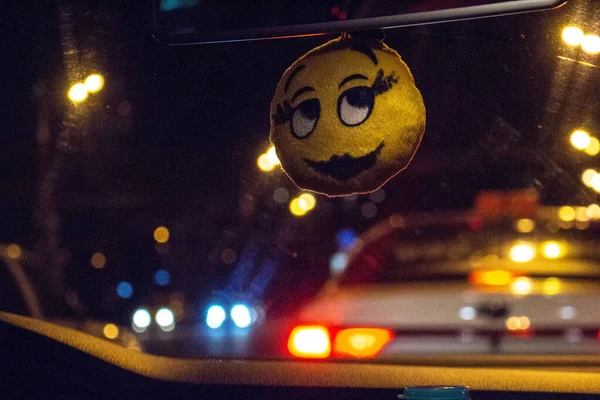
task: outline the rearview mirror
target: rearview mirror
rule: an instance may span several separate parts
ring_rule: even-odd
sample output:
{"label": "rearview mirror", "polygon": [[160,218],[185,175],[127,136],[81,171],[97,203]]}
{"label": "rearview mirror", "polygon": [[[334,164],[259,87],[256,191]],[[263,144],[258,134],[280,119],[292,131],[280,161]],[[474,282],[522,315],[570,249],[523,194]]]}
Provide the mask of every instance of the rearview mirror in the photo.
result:
{"label": "rearview mirror", "polygon": [[548,9],[561,6],[566,0],[382,0],[286,0],[150,0],[151,21],[154,35],[159,41],[169,44],[186,44],[252,40],[315,35],[362,30],[379,29],[456,20],[477,18]]}

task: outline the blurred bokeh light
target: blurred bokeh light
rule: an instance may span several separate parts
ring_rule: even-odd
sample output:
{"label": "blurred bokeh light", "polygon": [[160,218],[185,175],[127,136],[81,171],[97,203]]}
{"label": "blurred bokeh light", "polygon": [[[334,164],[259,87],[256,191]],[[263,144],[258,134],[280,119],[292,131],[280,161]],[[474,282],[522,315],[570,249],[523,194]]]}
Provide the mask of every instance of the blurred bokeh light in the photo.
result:
{"label": "blurred bokeh light", "polygon": [[582,43],[584,36],[584,32],[580,28],[571,26],[566,28],[562,31],[562,38],[564,42],[571,46],[578,46]]}
{"label": "blurred bokeh light", "polygon": [[525,218],[517,220],[515,226],[517,230],[518,231],[522,233],[529,233],[533,231],[535,227],[535,223],[532,219]]}
{"label": "blurred bokeh light", "polygon": [[226,313],[223,307],[216,305],[212,305],[207,309],[206,323],[209,327],[214,329],[218,328],[222,325],[226,318]]}
{"label": "blurred bokeh light", "polygon": [[564,247],[559,243],[555,241],[550,241],[542,243],[542,254],[547,258],[552,259],[561,258],[564,254]]}
{"label": "blurred bokeh light", "polygon": [[104,325],[103,332],[103,334],[109,339],[116,339],[119,333],[119,330],[117,326],[111,323]]}
{"label": "blurred bokeh light", "polygon": [[565,221],[567,222],[572,221],[575,219],[576,213],[574,208],[569,206],[563,206],[559,208],[558,212],[558,216],[560,220]]}
{"label": "blurred bokeh light", "polygon": [[591,138],[589,134],[585,131],[581,130],[575,130],[571,135],[570,139],[572,146],[576,148],[576,149],[583,150],[588,147],[591,143]]}
{"label": "blurred bokeh light", "polygon": [[68,97],[72,102],[77,103],[84,101],[88,96],[88,91],[84,83],[77,83],[73,85],[69,89],[68,93]]}
{"label": "blurred bokeh light", "polygon": [[104,86],[104,78],[102,75],[98,74],[91,74],[85,79],[84,83],[85,87],[89,93],[96,93],[100,91]]}
{"label": "blurred bokeh light", "polygon": [[532,289],[532,282],[530,278],[526,277],[519,277],[512,282],[511,287],[511,291],[516,295],[522,295],[520,296],[526,295],[530,293]]}
{"label": "blurred bokeh light", "polygon": [[154,239],[159,243],[165,243],[169,240],[170,236],[170,232],[169,231],[166,227],[162,226],[155,228],[154,235]]}
{"label": "blurred bokeh light", "polygon": [[21,247],[16,244],[12,244],[8,245],[6,249],[6,254],[9,258],[13,259],[17,259],[21,256],[22,252]]}
{"label": "blurred bokeh light", "polygon": [[581,48],[587,53],[593,55],[600,53],[600,36],[593,34],[588,34],[583,37],[581,44]]}
{"label": "blurred bokeh light", "polygon": [[107,260],[104,254],[100,252],[95,252],[91,257],[91,261],[90,259],[91,264],[94,268],[99,269],[104,268],[105,265]]}
{"label": "blurred bokeh light", "polygon": [[149,312],[145,308],[140,308],[135,311],[132,318],[133,326],[134,330],[138,332],[142,331],[149,327],[151,320],[151,316]]}
{"label": "blurred bokeh light", "polygon": [[587,186],[591,187],[592,185],[592,180],[597,174],[597,172],[593,169],[586,169],[582,174],[582,182]]}
{"label": "blurred bokeh light", "polygon": [[118,296],[125,299],[130,298],[133,294],[133,287],[130,283],[126,281],[123,281],[118,284],[116,289]]}
{"label": "blurred bokeh light", "polygon": [[509,256],[513,261],[518,262],[526,262],[530,261],[534,258],[535,254],[535,250],[534,246],[528,243],[519,243],[521,244],[516,244],[511,248],[509,252]]}

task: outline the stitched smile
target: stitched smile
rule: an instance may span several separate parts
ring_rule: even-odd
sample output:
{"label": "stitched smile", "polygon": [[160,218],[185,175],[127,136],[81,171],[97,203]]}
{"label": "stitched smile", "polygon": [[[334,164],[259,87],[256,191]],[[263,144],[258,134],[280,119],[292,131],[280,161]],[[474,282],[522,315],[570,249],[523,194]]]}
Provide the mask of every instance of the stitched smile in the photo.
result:
{"label": "stitched smile", "polygon": [[347,153],[341,156],[335,155],[326,161],[314,161],[307,159],[303,159],[311,168],[318,172],[329,176],[341,182],[356,176],[375,165],[377,158],[384,146],[384,142],[381,142],[375,150],[365,155],[358,157],[352,157]]}

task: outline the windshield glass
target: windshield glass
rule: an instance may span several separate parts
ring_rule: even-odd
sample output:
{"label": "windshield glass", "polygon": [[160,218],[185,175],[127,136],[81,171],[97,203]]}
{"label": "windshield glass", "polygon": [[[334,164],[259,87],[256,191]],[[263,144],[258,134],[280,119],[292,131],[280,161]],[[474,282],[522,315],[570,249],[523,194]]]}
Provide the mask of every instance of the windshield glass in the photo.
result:
{"label": "windshield glass", "polygon": [[270,103],[283,72],[301,55],[331,38],[326,36],[192,46],[165,46],[151,37],[145,8],[123,3],[37,2],[32,9],[4,11],[0,25],[6,42],[3,92],[1,154],[0,309],[63,324],[137,350],[178,357],[299,358],[354,357],[391,360],[402,355],[451,353],[564,354],[600,352],[600,240],[598,236],[600,172],[599,30],[594,20],[599,8],[593,1],[573,1],[558,10],[387,30],[385,43],[398,51],[411,70],[428,112],[424,139],[409,167],[373,193],[332,198],[298,189],[283,171],[269,141]]}

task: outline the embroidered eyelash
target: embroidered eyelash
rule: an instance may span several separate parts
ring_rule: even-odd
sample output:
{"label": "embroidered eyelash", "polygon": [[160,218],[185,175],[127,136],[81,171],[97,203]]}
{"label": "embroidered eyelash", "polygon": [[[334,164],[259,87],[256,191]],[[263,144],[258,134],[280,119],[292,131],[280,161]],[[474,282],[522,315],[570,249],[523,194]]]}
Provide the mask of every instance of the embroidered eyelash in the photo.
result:
{"label": "embroidered eyelash", "polygon": [[[384,77],[384,73],[382,69],[380,69],[376,77],[375,81],[371,86],[376,96],[386,92],[392,88],[394,84],[398,84],[398,78],[392,70],[391,74]],[[290,120],[294,110],[289,101],[284,100],[283,104],[278,105],[275,114],[271,115],[275,124],[279,124],[284,123]]]}
{"label": "embroidered eyelash", "polygon": [[398,78],[393,71],[390,75],[384,77],[384,72],[380,69],[372,86],[375,95],[381,94],[391,89],[393,85],[398,83]]}
{"label": "embroidered eyelash", "polygon": [[290,103],[285,99],[282,105],[277,105],[276,113],[272,115],[273,121],[274,119],[275,124],[279,124],[287,122],[291,119],[293,113],[293,109]]}

